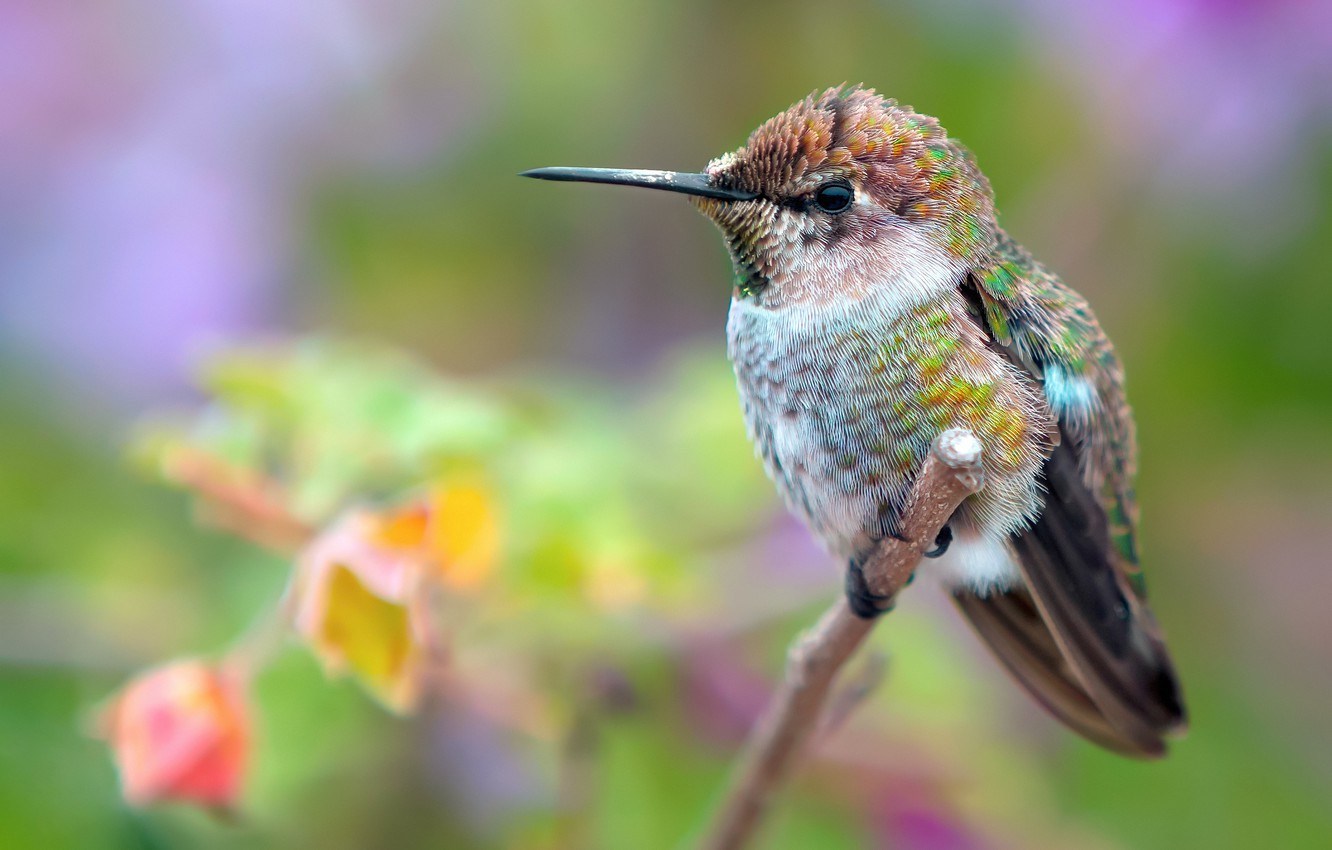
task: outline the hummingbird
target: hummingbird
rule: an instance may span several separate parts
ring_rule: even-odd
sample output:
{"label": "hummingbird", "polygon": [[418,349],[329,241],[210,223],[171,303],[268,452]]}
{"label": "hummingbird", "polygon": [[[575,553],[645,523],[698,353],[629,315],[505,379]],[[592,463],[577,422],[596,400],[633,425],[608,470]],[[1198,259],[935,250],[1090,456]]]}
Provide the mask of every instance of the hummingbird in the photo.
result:
{"label": "hummingbird", "polygon": [[934,437],[948,428],[967,428],[983,443],[984,486],[962,503],[926,554],[955,603],[1013,678],[1056,718],[1092,742],[1129,757],[1164,756],[1168,737],[1184,732],[1186,716],[1177,675],[1147,598],[1137,547],[1135,427],[1126,399],[1122,364],[1088,304],[998,226],[992,188],[968,149],[947,134],[939,121],[860,86],[840,86],[812,94],[754,130],[743,147],[714,159],[700,173],[606,168],[540,168],[523,173],[531,178],[637,186],[682,193],[721,230],[733,262],[734,282],[727,324],[728,347],[749,437],[785,502],[846,565],[847,602],[858,617],[877,617],[888,605],[867,588],[860,567],[882,538],[894,536]]}

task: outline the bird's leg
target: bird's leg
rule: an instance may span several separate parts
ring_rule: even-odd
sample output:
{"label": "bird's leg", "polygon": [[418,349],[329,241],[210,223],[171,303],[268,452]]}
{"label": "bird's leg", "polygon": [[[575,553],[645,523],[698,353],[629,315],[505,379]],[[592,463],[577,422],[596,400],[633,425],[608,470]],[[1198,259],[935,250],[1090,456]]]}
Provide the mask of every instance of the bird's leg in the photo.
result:
{"label": "bird's leg", "polygon": [[922,553],[922,556],[926,558],[939,558],[947,552],[952,541],[953,535],[950,524],[945,524],[940,530],[935,539],[933,548]]}

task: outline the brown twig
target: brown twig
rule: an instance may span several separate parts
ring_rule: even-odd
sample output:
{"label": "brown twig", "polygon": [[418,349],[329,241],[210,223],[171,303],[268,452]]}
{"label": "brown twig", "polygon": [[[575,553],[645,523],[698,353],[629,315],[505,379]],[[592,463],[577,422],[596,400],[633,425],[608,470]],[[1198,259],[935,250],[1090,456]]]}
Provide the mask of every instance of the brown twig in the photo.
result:
{"label": "brown twig", "polygon": [[[812,629],[798,637],[789,651],[785,679],[747,740],[721,809],[699,847],[703,850],[738,850],[750,840],[774,794],[818,724],[833,677],[874,628],[875,621],[862,619],[852,613],[845,598],[839,598]],[[969,431],[953,428],[939,435],[915,484],[900,529],[906,541],[887,537],[863,566],[866,582],[872,592],[891,598],[908,582],[924,552],[963,500],[982,486],[980,441]]]}
{"label": "brown twig", "polygon": [[291,511],[277,483],[252,470],[231,466],[215,456],[194,448],[182,447],[169,452],[162,461],[162,473],[167,480],[193,492],[198,497],[199,518],[208,524],[283,554],[294,554],[314,536],[314,530]]}

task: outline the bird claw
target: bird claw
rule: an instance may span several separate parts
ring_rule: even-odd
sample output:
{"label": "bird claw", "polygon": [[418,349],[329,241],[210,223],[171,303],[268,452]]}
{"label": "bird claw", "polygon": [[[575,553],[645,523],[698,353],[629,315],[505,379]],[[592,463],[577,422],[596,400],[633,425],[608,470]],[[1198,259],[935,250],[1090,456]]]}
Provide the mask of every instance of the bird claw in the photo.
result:
{"label": "bird claw", "polygon": [[849,607],[854,614],[861,619],[872,620],[891,610],[892,596],[874,593],[869,587],[864,575],[861,558],[852,558],[848,564],[845,583],[845,591]]}
{"label": "bird claw", "polygon": [[948,550],[953,538],[951,526],[946,524],[940,530],[934,542],[933,548],[923,552],[922,557],[934,559],[940,557],[945,554]]}

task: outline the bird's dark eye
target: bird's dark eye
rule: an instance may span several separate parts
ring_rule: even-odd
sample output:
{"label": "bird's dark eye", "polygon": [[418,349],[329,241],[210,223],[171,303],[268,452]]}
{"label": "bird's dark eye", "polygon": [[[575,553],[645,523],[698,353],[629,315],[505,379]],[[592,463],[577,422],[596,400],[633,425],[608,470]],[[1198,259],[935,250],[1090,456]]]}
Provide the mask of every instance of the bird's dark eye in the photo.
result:
{"label": "bird's dark eye", "polygon": [[827,183],[818,188],[814,195],[814,203],[822,211],[834,214],[842,212],[850,206],[854,198],[854,191],[850,183],[844,180],[835,180]]}

